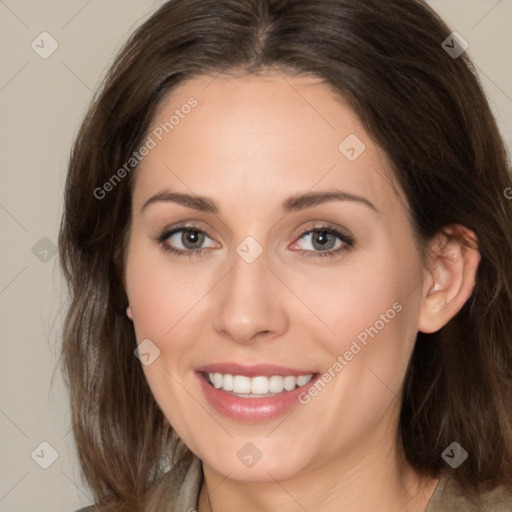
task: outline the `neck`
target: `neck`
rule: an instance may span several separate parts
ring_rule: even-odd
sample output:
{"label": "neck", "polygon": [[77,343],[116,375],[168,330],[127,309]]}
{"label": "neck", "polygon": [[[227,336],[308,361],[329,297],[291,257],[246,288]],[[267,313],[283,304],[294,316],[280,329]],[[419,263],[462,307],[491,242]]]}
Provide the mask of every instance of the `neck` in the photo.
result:
{"label": "neck", "polygon": [[262,482],[251,482],[235,480],[217,472],[203,461],[204,478],[199,498],[198,512],[231,512],[243,510],[247,512],[302,512],[306,510],[322,510],[322,512],[373,512],[377,510],[381,512],[424,512],[437,484],[437,479],[422,476],[403,460],[395,443],[384,441],[393,437],[388,435],[378,437],[328,460],[312,469],[299,473],[288,479],[278,481],[269,474],[269,480]]}

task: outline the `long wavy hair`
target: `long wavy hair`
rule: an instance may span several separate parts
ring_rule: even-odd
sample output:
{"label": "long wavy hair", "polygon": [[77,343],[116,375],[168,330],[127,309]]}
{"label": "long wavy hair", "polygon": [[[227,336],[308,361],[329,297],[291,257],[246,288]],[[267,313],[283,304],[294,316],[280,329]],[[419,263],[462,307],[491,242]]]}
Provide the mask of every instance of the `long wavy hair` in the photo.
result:
{"label": "long wavy hair", "polygon": [[[170,475],[182,474],[194,456],[172,430],[153,397],[134,351],[136,344],[133,325],[126,315],[127,300],[122,281],[123,261],[130,221],[134,168],[103,199],[98,192],[141,146],[157,106],[184,80],[200,75],[259,73],[270,68],[289,75],[308,73],[319,77],[350,104],[375,142],[387,153],[395,177],[406,195],[416,236],[425,244],[449,225],[462,224],[476,233],[481,258],[473,294],[458,314],[439,332],[418,335],[404,385],[398,439],[406,460],[421,473],[438,477],[446,466],[440,454],[455,440],[471,455],[452,475],[465,492],[472,494],[512,484],[512,274],[510,267],[512,248],[512,201],[506,198],[512,180],[506,148],[468,53],[454,59],[441,45],[452,32],[431,8],[420,0],[171,0],[162,6],[134,32],[115,59],[83,121],[71,153],[65,191],[65,203],[59,238],[60,261],[69,289],[70,304],[64,327],[62,359],[71,398],[72,423],[82,470],[102,510],[148,510],[147,497]],[[172,469],[165,475],[161,460],[169,456]]]}

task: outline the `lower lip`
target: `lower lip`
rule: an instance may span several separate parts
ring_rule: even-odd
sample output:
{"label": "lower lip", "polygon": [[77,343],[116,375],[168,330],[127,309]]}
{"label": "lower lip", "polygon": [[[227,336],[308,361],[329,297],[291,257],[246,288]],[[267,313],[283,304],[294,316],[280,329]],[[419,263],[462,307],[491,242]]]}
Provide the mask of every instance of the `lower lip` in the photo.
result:
{"label": "lower lip", "polygon": [[270,397],[260,398],[242,398],[217,389],[208,383],[202,373],[195,373],[198,377],[203,391],[207,400],[212,407],[221,414],[229,418],[239,421],[252,422],[252,423],[268,421],[283,415],[299,403],[298,398],[301,393],[306,392],[309,387],[314,384],[319,375],[314,375],[310,382],[291,391],[283,392]]}

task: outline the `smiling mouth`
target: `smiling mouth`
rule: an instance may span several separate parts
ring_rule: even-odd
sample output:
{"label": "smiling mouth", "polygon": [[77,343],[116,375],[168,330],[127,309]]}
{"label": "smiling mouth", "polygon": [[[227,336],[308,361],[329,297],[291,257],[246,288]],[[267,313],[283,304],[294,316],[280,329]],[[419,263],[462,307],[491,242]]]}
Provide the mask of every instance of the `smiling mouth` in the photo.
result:
{"label": "smiling mouth", "polygon": [[242,398],[264,398],[287,393],[308,384],[316,374],[315,373],[296,376],[289,375],[285,376],[278,375],[249,377],[244,375],[240,375],[224,374],[216,372],[201,372],[207,383],[216,389],[225,393]]}

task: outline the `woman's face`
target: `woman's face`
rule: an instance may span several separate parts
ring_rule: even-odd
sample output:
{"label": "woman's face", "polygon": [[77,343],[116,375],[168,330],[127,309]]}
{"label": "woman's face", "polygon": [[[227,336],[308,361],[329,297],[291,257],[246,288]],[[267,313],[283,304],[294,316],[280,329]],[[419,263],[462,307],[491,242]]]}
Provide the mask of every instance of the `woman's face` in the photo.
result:
{"label": "woman's face", "polygon": [[125,265],[126,286],[137,340],[141,344],[143,367],[152,392],[168,420],[190,449],[214,470],[235,479],[258,481],[289,478],[341,460],[347,469],[372,460],[393,447],[400,408],[400,390],[417,332],[424,274],[405,203],[395,194],[382,152],[369,137],[354,112],[339,101],[319,79],[269,73],[263,76],[196,78],[180,85],[159,109],[148,132],[147,153],[139,167],[133,195],[132,221]]}

